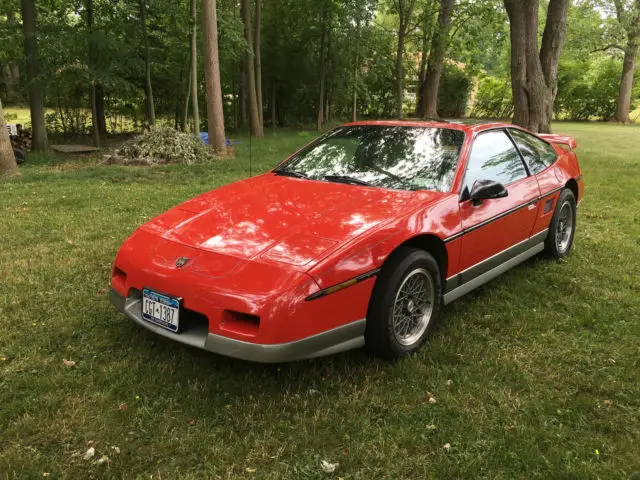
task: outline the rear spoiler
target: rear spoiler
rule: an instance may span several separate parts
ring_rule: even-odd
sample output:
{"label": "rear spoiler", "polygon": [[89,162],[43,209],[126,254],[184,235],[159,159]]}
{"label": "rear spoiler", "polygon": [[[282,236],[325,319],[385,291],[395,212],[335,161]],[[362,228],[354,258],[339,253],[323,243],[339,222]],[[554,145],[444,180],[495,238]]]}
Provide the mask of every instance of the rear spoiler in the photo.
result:
{"label": "rear spoiler", "polygon": [[539,134],[539,138],[540,137],[549,142],[554,144],[558,144],[565,145],[571,149],[575,149],[577,146],[577,142],[575,138],[570,136],[565,135],[549,134]]}

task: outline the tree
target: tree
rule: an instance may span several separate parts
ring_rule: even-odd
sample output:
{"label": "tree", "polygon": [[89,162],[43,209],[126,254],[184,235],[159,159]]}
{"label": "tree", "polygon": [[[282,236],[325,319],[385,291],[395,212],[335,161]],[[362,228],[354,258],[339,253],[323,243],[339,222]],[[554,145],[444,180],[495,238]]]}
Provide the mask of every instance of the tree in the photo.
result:
{"label": "tree", "polygon": [[256,82],[255,65],[253,55],[253,47],[250,3],[249,0],[242,0],[242,13],[245,35],[246,47],[244,64],[245,68],[244,70],[247,80],[247,84],[249,108],[249,116],[251,133],[257,137],[263,137],[263,130],[258,109]]}
{"label": "tree", "polygon": [[353,123],[357,121],[358,103],[358,81],[360,65],[360,54],[361,28],[362,20],[360,10],[357,8],[356,13],[355,47],[355,56],[353,80],[353,99],[351,119]]}
{"label": "tree", "polygon": [[22,11],[24,38],[24,48],[26,60],[26,67],[27,79],[29,83],[29,99],[32,128],[32,150],[37,151],[44,151],[48,149],[48,141],[44,118],[43,93],[40,76],[37,34],[37,13],[35,4],[35,0],[22,0]]}
{"label": "tree", "polygon": [[320,81],[317,123],[317,129],[321,130],[324,124],[326,101],[326,59],[327,55],[326,50],[327,39],[330,20],[330,8],[325,0],[323,3],[320,28],[321,32],[321,37],[319,61],[319,83]]}
{"label": "tree", "polygon": [[93,35],[94,16],[93,9],[93,0],[85,0],[86,19],[88,34],[88,64],[90,69],[91,85],[90,92],[92,116],[92,123],[93,139],[95,147],[100,147],[100,129],[98,117],[99,117],[98,110],[97,90],[95,78],[93,78],[95,74],[95,64],[96,64],[94,40]]}
{"label": "tree", "polygon": [[209,139],[209,144],[218,151],[224,151],[226,148],[226,140],[224,126],[224,120],[220,74],[218,46],[218,38],[217,17],[216,0],[203,0],[202,18],[203,24],[205,61],[205,78],[207,94],[207,115]]}
{"label": "tree", "polygon": [[5,10],[7,30],[11,33],[2,35],[4,51],[0,53],[0,64],[2,64],[3,74],[7,91],[7,98],[13,101],[21,101],[20,82],[20,59],[16,57],[16,52],[13,47],[17,45],[12,45],[7,40],[7,36],[11,36],[12,33],[20,29],[16,14],[16,6],[11,2],[5,2]]}
{"label": "tree", "polygon": [[405,46],[405,41],[409,28],[409,23],[411,19],[415,3],[415,0],[394,0],[394,5],[399,16],[398,37],[395,68],[396,80],[396,115],[399,119],[403,118],[404,90],[404,70],[403,66]]}
{"label": "tree", "polygon": [[1,101],[0,102],[0,175],[11,175],[17,172],[18,168],[6,125],[4,118],[4,114]]}
{"label": "tree", "polygon": [[449,44],[449,32],[451,25],[452,14],[454,7],[454,0],[441,0],[437,24],[432,41],[426,69],[425,77],[422,84],[418,114],[422,117],[438,117],[437,107],[438,93],[443,61]]}
{"label": "tree", "polygon": [[149,39],[147,29],[146,8],[146,0],[139,0],[139,5],[141,32],[143,37],[144,53],[145,75],[144,87],[145,95],[145,107],[147,121],[149,126],[153,126],[155,123],[155,110],[153,92],[151,77],[151,66],[149,46]]}
{"label": "tree", "polygon": [[198,77],[197,44],[197,7],[196,0],[191,0],[190,5],[190,11],[191,33],[190,38],[191,42],[190,75],[190,86],[193,116],[193,132],[195,136],[199,137],[200,131],[200,120],[198,100]]}
{"label": "tree", "polygon": [[549,132],[553,113],[553,106],[557,92],[557,82],[558,64],[564,41],[569,0],[550,0],[548,7],[541,48],[538,52],[539,0],[504,0],[510,23],[511,59],[511,77],[514,105],[514,123],[535,132]]}
{"label": "tree", "polygon": [[620,122],[629,123],[630,119],[629,117],[634,77],[638,52],[640,45],[640,0],[632,0],[630,4],[621,0],[614,0],[616,15],[618,21],[626,33],[626,44],[623,48],[624,52],[624,56],[623,65],[618,95],[615,119]]}
{"label": "tree", "polygon": [[262,83],[262,75],[261,52],[261,38],[262,8],[262,0],[256,0],[255,5],[255,16],[254,20],[255,24],[255,45],[254,49],[255,55],[255,71],[256,91],[256,95],[259,118],[259,123],[262,130],[264,122]]}

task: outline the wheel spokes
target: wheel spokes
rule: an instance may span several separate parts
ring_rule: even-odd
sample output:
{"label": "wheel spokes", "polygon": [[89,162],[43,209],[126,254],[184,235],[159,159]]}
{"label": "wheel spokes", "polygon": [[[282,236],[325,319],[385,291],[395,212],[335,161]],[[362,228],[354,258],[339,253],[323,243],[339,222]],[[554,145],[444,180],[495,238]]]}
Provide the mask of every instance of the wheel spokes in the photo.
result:
{"label": "wheel spokes", "polygon": [[435,286],[429,272],[422,267],[411,272],[406,276],[397,293],[393,307],[393,313],[392,322],[394,334],[399,343],[409,346],[419,340],[424,333],[431,317],[431,313],[435,298],[434,299]]}

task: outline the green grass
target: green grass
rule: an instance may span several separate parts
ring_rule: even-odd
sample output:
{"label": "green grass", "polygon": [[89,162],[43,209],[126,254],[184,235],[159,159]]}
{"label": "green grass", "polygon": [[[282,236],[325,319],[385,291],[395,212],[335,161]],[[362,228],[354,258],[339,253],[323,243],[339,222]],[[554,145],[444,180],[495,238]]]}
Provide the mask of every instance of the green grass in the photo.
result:
{"label": "green grass", "polygon": [[[116,312],[105,297],[111,262],[121,242],[143,221],[184,199],[247,175],[247,139],[236,148],[236,158],[212,166],[140,168],[98,167],[92,159],[62,162],[54,157],[29,158],[20,175],[0,185],[0,478],[76,478],[301,478],[305,479],[442,478],[628,478],[640,468],[640,128],[603,124],[561,124],[555,130],[577,136],[586,187],[573,254],[564,263],[536,257],[450,306],[426,347],[416,357],[394,364],[383,363],[359,351],[293,364],[266,366],[227,359],[169,342],[141,329]],[[263,171],[310,138],[312,134],[288,132],[254,143],[254,172]],[[323,472],[319,464],[324,459],[341,464],[332,475]],[[92,462],[81,459],[90,444],[97,450]],[[74,369],[63,366],[63,358],[78,362]],[[111,462],[94,464],[105,453]],[[438,402],[428,403],[428,391]]]}

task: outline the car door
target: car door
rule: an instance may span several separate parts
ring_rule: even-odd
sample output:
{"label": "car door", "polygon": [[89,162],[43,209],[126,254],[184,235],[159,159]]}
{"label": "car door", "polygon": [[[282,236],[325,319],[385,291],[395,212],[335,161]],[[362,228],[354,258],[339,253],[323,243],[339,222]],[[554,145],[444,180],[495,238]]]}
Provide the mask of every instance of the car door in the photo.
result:
{"label": "car door", "polygon": [[[459,205],[463,232],[461,249],[460,270],[463,274],[461,280],[464,283],[485,272],[519,253],[517,246],[529,238],[536,220],[537,204],[540,192],[536,178],[530,174],[520,154],[509,136],[503,128],[479,133],[473,141],[461,189],[461,200]],[[470,193],[474,184],[477,180],[490,180],[501,183],[507,191],[507,196],[475,202],[470,199]]]}
{"label": "car door", "polygon": [[550,168],[558,159],[558,154],[552,145],[529,133],[515,128],[509,128],[508,132],[525,160],[531,174],[536,176],[540,190],[541,199],[538,206],[537,219],[532,232],[533,234],[547,230],[555,209],[555,203],[564,185],[562,177],[558,175],[555,168]]}

